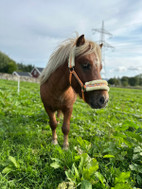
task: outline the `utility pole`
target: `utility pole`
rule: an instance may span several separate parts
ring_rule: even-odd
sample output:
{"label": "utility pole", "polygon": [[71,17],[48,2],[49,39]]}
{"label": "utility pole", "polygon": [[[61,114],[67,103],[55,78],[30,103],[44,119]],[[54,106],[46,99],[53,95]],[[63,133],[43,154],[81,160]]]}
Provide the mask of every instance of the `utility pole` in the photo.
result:
{"label": "utility pole", "polygon": [[100,40],[98,42],[99,44],[103,44],[102,51],[102,59],[103,69],[104,75],[106,78],[106,74],[105,61],[105,50],[108,48],[114,48],[114,47],[110,45],[110,44],[105,41],[105,35],[107,35],[111,37],[112,37],[112,34],[106,30],[105,31],[104,25],[104,21],[102,21],[102,27],[98,29],[99,28],[93,28],[92,31],[94,35],[96,32],[100,33]]}

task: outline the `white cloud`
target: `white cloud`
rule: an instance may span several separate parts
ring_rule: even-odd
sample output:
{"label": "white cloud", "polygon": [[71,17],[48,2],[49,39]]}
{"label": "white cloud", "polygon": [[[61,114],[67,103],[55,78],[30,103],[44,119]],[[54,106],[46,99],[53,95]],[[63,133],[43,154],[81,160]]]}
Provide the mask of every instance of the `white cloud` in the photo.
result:
{"label": "white cloud", "polygon": [[127,68],[129,69],[127,70],[134,71],[141,71],[142,73],[142,66],[140,67],[141,66],[135,67],[136,66],[131,66]]}
{"label": "white cloud", "polygon": [[123,66],[120,66],[114,70],[117,72],[124,72],[128,69],[127,68]]}
{"label": "white cloud", "polygon": [[62,0],[60,1],[56,0],[52,1],[40,0],[35,1],[31,0],[20,1],[18,0],[7,0],[3,1],[0,1],[0,50],[6,53],[18,62],[22,61],[26,64],[33,64],[37,66],[45,66],[48,59],[54,48],[61,42],[67,38],[72,36],[73,32],[77,31],[81,34],[84,33],[86,37],[99,41],[98,40],[100,36],[99,34],[92,35],[92,28],[100,28],[102,20],[104,20],[106,29],[114,35],[112,39],[105,38],[115,48],[114,52],[106,51],[105,56],[107,73],[108,77],[119,73],[132,74],[131,67],[138,67],[137,72],[141,72],[142,61],[142,52],[141,54],[142,46],[142,13],[141,9],[142,5],[142,1],[138,0],[135,3],[133,0],[99,1],[90,0],[86,1],[85,0],[71,1]]}

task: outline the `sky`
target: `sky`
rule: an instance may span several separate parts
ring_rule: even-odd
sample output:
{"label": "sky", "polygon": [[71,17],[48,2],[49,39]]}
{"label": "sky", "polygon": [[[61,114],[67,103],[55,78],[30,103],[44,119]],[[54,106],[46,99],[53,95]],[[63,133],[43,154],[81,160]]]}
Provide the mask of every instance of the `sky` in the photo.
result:
{"label": "sky", "polygon": [[104,28],[113,35],[112,36],[104,35],[106,42],[115,48],[103,48],[104,69],[102,71],[102,75],[107,78],[113,77],[134,76],[142,73],[142,0],[100,0],[51,0],[0,0],[0,51],[5,53],[18,63],[31,64],[37,67],[45,67],[47,64],[51,54],[61,42],[68,38],[76,36],[74,32],[78,32],[80,35],[84,34],[86,38],[98,42],[100,39],[100,33],[97,32],[93,33],[92,29],[100,29],[104,20]]}

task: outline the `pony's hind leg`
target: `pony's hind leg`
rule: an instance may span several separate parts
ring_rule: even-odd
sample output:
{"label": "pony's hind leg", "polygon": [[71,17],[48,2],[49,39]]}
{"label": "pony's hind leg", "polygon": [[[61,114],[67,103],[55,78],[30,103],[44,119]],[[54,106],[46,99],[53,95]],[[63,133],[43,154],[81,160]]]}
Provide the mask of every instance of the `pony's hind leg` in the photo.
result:
{"label": "pony's hind leg", "polygon": [[61,116],[62,115],[62,111],[60,110],[58,110],[57,113],[57,118],[59,119]]}
{"label": "pony's hind leg", "polygon": [[57,112],[57,123],[60,123],[60,119],[62,118],[62,112],[63,111],[59,110]]}
{"label": "pony's hind leg", "polygon": [[47,111],[47,112],[49,116],[50,122],[50,126],[52,130],[52,142],[54,145],[58,144],[56,130],[57,124],[56,117],[54,112]]}
{"label": "pony's hind leg", "polygon": [[69,146],[68,140],[68,136],[70,128],[70,122],[72,111],[74,109],[71,108],[69,109],[65,109],[67,110],[63,112],[64,116],[63,126],[62,127],[62,131],[64,135],[64,138],[63,149],[67,150]]}

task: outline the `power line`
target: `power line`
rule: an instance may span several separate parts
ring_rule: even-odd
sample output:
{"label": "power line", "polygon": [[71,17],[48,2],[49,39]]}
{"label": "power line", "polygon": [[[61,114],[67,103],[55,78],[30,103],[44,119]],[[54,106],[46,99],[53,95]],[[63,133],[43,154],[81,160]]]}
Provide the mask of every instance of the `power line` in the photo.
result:
{"label": "power line", "polygon": [[106,30],[105,31],[104,25],[104,21],[102,21],[102,27],[98,29],[99,28],[93,28],[92,30],[93,34],[100,33],[100,38],[98,42],[99,44],[103,44],[102,51],[102,60],[104,75],[106,77],[105,61],[105,50],[106,48],[110,48],[113,49],[114,47],[110,45],[110,44],[105,41],[105,35],[107,35],[111,37],[112,37],[112,34]]}

